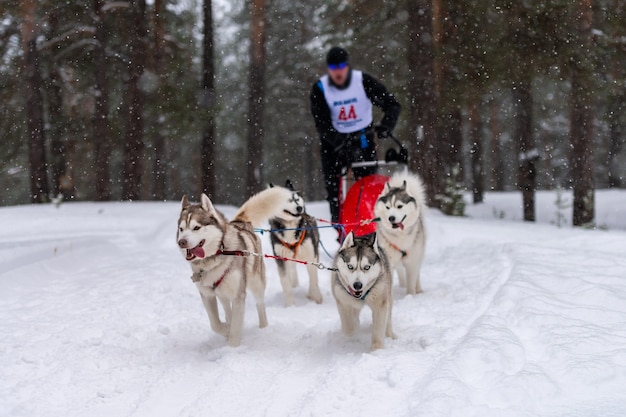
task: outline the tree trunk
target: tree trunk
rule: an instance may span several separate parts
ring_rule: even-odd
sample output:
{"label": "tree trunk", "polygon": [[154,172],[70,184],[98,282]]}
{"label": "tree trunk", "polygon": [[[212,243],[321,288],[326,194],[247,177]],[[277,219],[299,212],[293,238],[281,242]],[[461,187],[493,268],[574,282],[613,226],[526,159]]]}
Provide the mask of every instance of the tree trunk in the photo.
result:
{"label": "tree trunk", "polygon": [[214,153],[215,145],[215,108],[216,104],[215,87],[214,46],[212,6],[212,0],[204,0],[203,5],[203,67],[202,86],[203,90],[202,103],[206,111],[206,120],[201,143],[201,163],[202,177],[201,185],[202,191],[210,195],[214,195],[216,182],[215,177],[215,157]]}
{"label": "tree trunk", "polygon": [[491,115],[490,119],[491,141],[491,155],[492,159],[491,170],[491,186],[494,191],[504,191],[504,162],[502,156],[502,149],[500,140],[501,132],[499,117],[499,110],[497,101],[493,99],[490,104]]}
{"label": "tree trunk", "polygon": [[94,0],[93,4],[95,19],[95,32],[94,65],[95,87],[97,93],[95,96],[95,107],[93,123],[93,137],[95,148],[95,159],[94,163],[96,179],[95,186],[97,201],[106,201],[111,199],[110,178],[110,174],[109,170],[112,147],[108,108],[109,104],[109,89],[107,71],[105,46],[107,33],[103,18],[102,7],[105,0]]}
{"label": "tree trunk", "polygon": [[616,157],[621,151],[624,141],[624,135],[626,132],[622,120],[623,115],[626,108],[626,98],[623,91],[619,97],[613,97],[610,102],[608,111],[609,115],[609,145],[607,159],[608,188],[621,188],[622,182],[619,173],[619,167]]}
{"label": "tree trunk", "polygon": [[265,14],[265,0],[252,0],[251,29],[250,70],[249,76],[248,115],[248,150],[247,173],[247,194],[258,192],[262,187],[263,171],[263,147],[264,129],[263,122],[264,100],[265,60],[266,27]]}
{"label": "tree trunk", "polygon": [[523,213],[525,221],[535,221],[536,160],[538,157],[538,152],[536,148],[532,130],[532,112],[533,108],[532,89],[532,79],[529,68],[524,64],[521,69],[522,73],[513,87],[513,98],[515,109],[515,136],[518,146],[518,188],[522,191],[523,203]]}
{"label": "tree trunk", "polygon": [[154,0],[153,14],[154,18],[154,69],[159,80],[156,96],[156,101],[160,111],[157,112],[156,120],[153,121],[155,128],[153,139],[153,146],[154,154],[152,170],[153,179],[152,190],[152,198],[157,201],[161,200],[165,200],[166,176],[166,169],[167,165],[166,156],[166,142],[162,132],[163,126],[162,109],[162,105],[165,101],[163,90],[164,82],[163,58],[164,38],[165,34],[164,23],[164,7],[163,0]]}
{"label": "tree trunk", "polygon": [[435,88],[435,54],[433,38],[433,23],[431,1],[427,0],[407,0],[409,23],[409,36],[407,50],[409,69],[408,87],[410,99],[409,118],[410,124],[414,129],[412,133],[415,141],[413,145],[410,163],[413,169],[420,173],[424,180],[430,205],[437,205],[436,195],[442,192],[441,182],[442,178],[436,131],[436,122],[438,103]]}
{"label": "tree trunk", "polygon": [[593,149],[593,88],[591,80],[592,66],[589,58],[591,46],[592,8],[592,0],[577,0],[578,13],[576,22],[579,48],[573,67],[571,92],[570,101],[570,131],[571,159],[570,166],[572,174],[573,190],[573,224],[577,226],[592,223],[594,219],[594,178]]}
{"label": "tree trunk", "polygon": [[29,158],[31,203],[40,203],[48,201],[50,192],[47,171],[45,141],[43,100],[42,91],[43,82],[41,74],[39,54],[36,41],[36,3],[32,0],[22,0],[19,5],[22,18],[21,28],[22,44],[24,52],[25,74],[27,128],[28,132],[28,154]]}
{"label": "tree trunk", "polygon": [[131,26],[129,30],[129,78],[125,95],[126,107],[126,128],[124,148],[122,199],[136,200],[141,198],[142,165],[143,137],[143,117],[144,95],[139,86],[139,80],[144,70],[146,57],[145,52],[145,13],[146,7],[145,0],[130,0]]}
{"label": "tree trunk", "polygon": [[50,85],[48,95],[48,107],[50,123],[49,133],[50,149],[50,171],[52,183],[52,193],[55,197],[61,194],[64,200],[68,200],[72,197],[74,189],[67,167],[67,150],[66,143],[68,139],[69,127],[63,112],[63,106],[62,87],[63,81],[60,76],[57,68],[51,68],[49,76],[50,78]]}
{"label": "tree trunk", "polygon": [[480,115],[480,98],[475,98],[471,104],[469,110],[469,122],[470,126],[469,137],[471,145],[472,186],[473,201],[475,204],[483,202],[484,198],[484,167],[482,153],[483,155],[482,137],[482,123]]}

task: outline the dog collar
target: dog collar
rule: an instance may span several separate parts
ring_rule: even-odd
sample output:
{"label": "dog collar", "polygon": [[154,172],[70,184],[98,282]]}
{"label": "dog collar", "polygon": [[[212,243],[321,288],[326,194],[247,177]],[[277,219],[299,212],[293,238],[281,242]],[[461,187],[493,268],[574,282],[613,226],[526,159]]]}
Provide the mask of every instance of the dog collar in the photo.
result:
{"label": "dog collar", "polygon": [[[192,282],[196,283],[202,280],[203,274],[206,271],[202,269],[199,272],[193,273],[191,278]],[[229,272],[230,268],[227,268],[227,269],[224,273],[211,287],[214,290],[221,284],[226,276]]]}

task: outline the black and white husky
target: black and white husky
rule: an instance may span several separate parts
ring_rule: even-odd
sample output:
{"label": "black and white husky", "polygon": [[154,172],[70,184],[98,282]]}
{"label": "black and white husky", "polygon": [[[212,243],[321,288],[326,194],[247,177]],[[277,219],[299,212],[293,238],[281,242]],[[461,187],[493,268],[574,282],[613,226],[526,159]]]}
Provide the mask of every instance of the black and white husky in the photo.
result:
{"label": "black and white husky", "polygon": [[[272,231],[270,237],[274,254],[281,257],[295,259],[308,262],[319,262],[318,248],[320,239],[316,219],[307,214],[303,198],[294,188],[291,182],[287,180],[286,187],[290,194],[283,194],[282,199],[284,205],[282,211],[269,221]],[[294,305],[294,298],[292,288],[298,285],[297,269],[295,263],[276,259],[277,265],[286,305],[290,306]],[[322,302],[322,296],[319,288],[317,267],[311,264],[306,265],[309,278],[308,298],[319,304]]]}
{"label": "black and white husky", "polygon": [[371,351],[384,347],[384,336],[396,338],[392,328],[392,277],[387,258],[383,249],[378,246],[375,234],[357,238],[351,232],[346,237],[335,258],[331,284],[341,321],[341,327],[344,334],[351,336],[359,325],[359,313],[366,304],[372,311],[372,326]]}
{"label": "black and white husky", "polygon": [[408,294],[414,294],[422,292],[420,281],[420,270],[424,255],[426,238],[426,234],[424,226],[424,213],[426,206],[425,192],[422,181],[418,176],[406,172],[394,174],[390,180],[385,186],[375,205],[375,214],[380,220],[377,226],[377,234],[379,245],[386,251],[392,270],[396,270],[401,286],[405,286]]}
{"label": "black and white husky", "polygon": [[[277,188],[265,190],[253,196],[243,204],[232,220],[228,222],[222,214],[216,210],[209,198],[203,193],[199,204],[191,204],[184,195],[178,221],[177,242],[181,252],[190,265],[193,273],[192,280],[196,285],[209,318],[212,330],[226,337],[230,346],[236,346],[240,344],[244,315],[246,289],[250,290],[255,297],[260,328],[268,325],[264,297],[266,282],[265,267],[261,256],[249,256],[253,253],[258,255],[262,253],[261,241],[254,231],[254,227],[263,224],[283,210],[282,200],[287,190]],[[220,319],[218,309],[217,298],[224,308],[225,322]]]}

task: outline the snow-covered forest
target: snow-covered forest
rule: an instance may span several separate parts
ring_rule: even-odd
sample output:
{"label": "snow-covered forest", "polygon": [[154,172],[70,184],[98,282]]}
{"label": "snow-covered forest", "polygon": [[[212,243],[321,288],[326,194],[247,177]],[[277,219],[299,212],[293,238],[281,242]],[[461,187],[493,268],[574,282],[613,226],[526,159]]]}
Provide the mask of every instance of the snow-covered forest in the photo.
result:
{"label": "snow-covered forest", "polygon": [[[218,1],[201,0],[61,1],[24,0],[0,4],[0,171],[0,205],[39,202],[58,196],[76,200],[179,199],[183,193],[197,194],[202,190],[221,203],[237,203],[267,182],[293,178],[311,199],[322,198],[318,140],[310,113],[308,96],[312,83],[325,72],[324,55],[330,46],[338,44],[350,50],[352,66],[377,76],[404,105],[396,133],[411,150],[411,167],[425,177],[433,206],[451,180],[474,192],[474,201],[480,201],[484,190],[523,190],[526,220],[534,219],[534,189],[573,188],[576,224],[593,222],[593,189],[624,186],[626,158],[622,149],[626,134],[626,5],[620,0],[548,0],[543,2],[415,0],[382,3],[366,0],[316,3],[286,0]],[[379,155],[390,145],[382,141]]]}

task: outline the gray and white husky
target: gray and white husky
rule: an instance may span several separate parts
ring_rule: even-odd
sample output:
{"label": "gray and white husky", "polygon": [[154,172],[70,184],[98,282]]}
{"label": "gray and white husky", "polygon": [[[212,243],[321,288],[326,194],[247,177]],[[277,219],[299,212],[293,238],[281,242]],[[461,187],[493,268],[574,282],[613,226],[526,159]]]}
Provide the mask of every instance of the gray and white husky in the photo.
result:
{"label": "gray and white husky", "polygon": [[392,270],[396,269],[401,287],[406,287],[407,294],[414,294],[422,292],[420,281],[420,270],[425,251],[426,233],[424,226],[424,214],[426,207],[425,193],[422,181],[418,176],[406,172],[394,174],[390,180],[385,186],[375,205],[375,214],[380,220],[377,226],[377,236],[379,244],[385,251],[388,257]]}
{"label": "gray and white husky", "polygon": [[[280,193],[269,189],[255,195],[245,202],[230,222],[217,210],[206,195],[202,194],[200,204],[191,204],[185,195],[182,199],[182,205],[178,223],[177,242],[181,252],[192,268],[192,278],[198,289],[213,331],[226,337],[230,346],[240,345],[244,316],[246,288],[250,290],[255,297],[260,328],[268,325],[264,297],[266,282],[265,267],[261,256],[245,256],[251,253],[260,254],[262,250],[260,238],[254,233],[253,227],[266,221],[283,208],[278,202]],[[225,321],[220,320],[217,303],[217,298],[221,302],[225,315]]]}
{"label": "gray and white husky", "polygon": [[351,336],[359,325],[359,313],[366,304],[372,311],[372,326],[371,351],[384,347],[384,336],[396,338],[392,328],[392,277],[387,258],[383,249],[378,246],[375,234],[364,237],[355,237],[351,231],[345,239],[335,258],[331,287],[337,306],[341,321],[341,327],[344,334]]}
{"label": "gray and white husky", "polygon": [[[295,189],[288,179],[285,189],[290,191],[282,197],[284,203],[283,210],[269,221],[272,231],[270,235],[273,251],[276,256],[295,259],[308,262],[319,262],[319,235],[316,219],[306,213],[303,197]],[[276,259],[277,265],[286,305],[290,306],[294,305],[294,298],[292,288],[298,285],[296,263]],[[308,298],[319,304],[322,302],[322,296],[319,288],[317,267],[311,264],[306,264],[309,280]]]}

